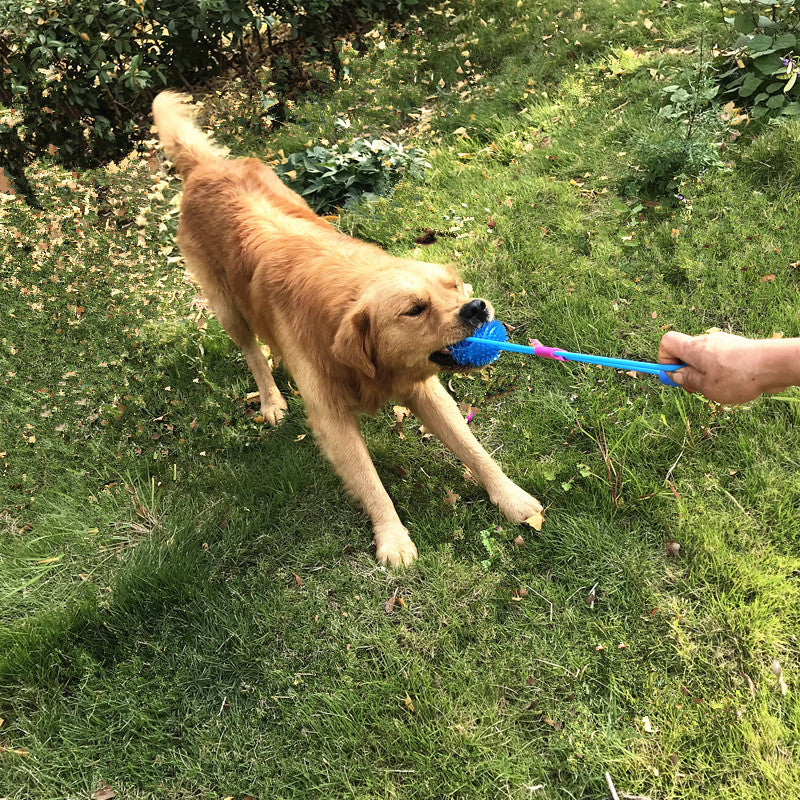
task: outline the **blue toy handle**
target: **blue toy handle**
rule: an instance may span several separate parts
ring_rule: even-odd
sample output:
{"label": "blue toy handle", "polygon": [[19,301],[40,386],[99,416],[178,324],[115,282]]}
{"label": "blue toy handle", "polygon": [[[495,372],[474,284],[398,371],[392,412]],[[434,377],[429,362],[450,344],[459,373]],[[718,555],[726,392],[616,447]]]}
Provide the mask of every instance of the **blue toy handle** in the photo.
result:
{"label": "blue toy handle", "polygon": [[506,341],[501,341],[472,336],[467,338],[466,342],[495,348],[499,350],[540,356],[556,360],[581,362],[625,370],[657,375],[662,384],[669,387],[681,388],[679,384],[674,381],[666,374],[686,366],[684,363],[674,364],[666,364],[584,354],[571,352],[551,347],[521,345]]}
{"label": "blue toy handle", "polygon": [[569,361],[576,361],[610,367],[625,370],[657,375],[662,384],[671,388],[682,388],[679,384],[672,380],[668,374],[687,365],[683,363],[675,364],[665,364],[609,357],[597,356],[574,353],[554,349],[554,355]]}

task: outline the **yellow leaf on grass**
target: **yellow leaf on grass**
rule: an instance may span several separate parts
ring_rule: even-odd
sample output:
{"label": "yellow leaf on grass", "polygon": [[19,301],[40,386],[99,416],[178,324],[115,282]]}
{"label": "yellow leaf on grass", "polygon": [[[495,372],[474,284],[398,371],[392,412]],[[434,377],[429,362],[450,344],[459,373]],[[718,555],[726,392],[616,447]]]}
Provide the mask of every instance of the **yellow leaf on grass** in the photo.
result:
{"label": "yellow leaf on grass", "polygon": [[30,755],[29,751],[22,748],[11,748],[0,745],[0,753],[7,752],[11,752],[19,756],[26,757]]}
{"label": "yellow leaf on grass", "polygon": [[540,531],[544,522],[544,513],[542,509],[529,517],[523,523],[529,526],[538,531]]}
{"label": "yellow leaf on grass", "polygon": [[413,702],[408,693],[407,693],[404,699],[404,703],[406,707],[412,714],[415,710]]}

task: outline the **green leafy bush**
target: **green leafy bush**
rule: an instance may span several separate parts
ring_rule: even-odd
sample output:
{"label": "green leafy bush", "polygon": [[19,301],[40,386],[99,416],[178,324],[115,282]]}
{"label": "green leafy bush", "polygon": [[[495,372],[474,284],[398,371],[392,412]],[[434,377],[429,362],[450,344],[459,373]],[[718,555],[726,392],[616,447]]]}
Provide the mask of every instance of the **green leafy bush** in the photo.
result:
{"label": "green leafy bush", "polygon": [[337,65],[336,48],[330,46],[336,37],[371,18],[400,13],[418,0],[224,0],[77,0],[4,0],[0,5],[0,103],[8,112],[0,117],[0,166],[23,179],[19,162],[48,151],[70,166],[95,166],[126,154],[136,138],[149,129],[148,114],[152,96],[165,87],[182,87],[212,73],[236,58],[251,33],[279,20],[291,25],[293,36],[304,39],[306,46],[327,52]]}
{"label": "green leafy bush", "polygon": [[682,123],[685,127],[686,136],[690,138],[698,128],[708,127],[714,116],[714,103],[719,93],[719,87],[711,64],[706,61],[692,68],[684,70],[675,78],[675,82],[661,89],[661,96],[665,102],[659,109],[659,116]]}
{"label": "green leafy bush", "polygon": [[639,137],[633,142],[634,174],[623,184],[622,191],[629,196],[664,197],[671,196],[680,203],[687,203],[680,190],[690,179],[696,179],[708,170],[725,166],[720,154],[720,142],[725,127],[724,116],[717,102],[719,89],[712,63],[701,59],[700,63],[677,74],[669,85],[662,88],[658,115],[664,122],[655,133]]}
{"label": "green leafy bush", "polygon": [[390,194],[397,182],[405,175],[421,180],[429,165],[424,159],[425,152],[415,147],[407,150],[397,144],[380,139],[361,139],[353,140],[349,146],[334,149],[318,145],[305,151],[292,154],[276,171],[289,186],[303,196],[312,208],[320,214],[339,208],[346,208],[362,200],[370,201]]}
{"label": "green leafy bush", "polygon": [[723,96],[739,105],[748,106],[753,117],[800,116],[800,85],[797,80],[800,69],[800,50],[797,33],[800,28],[800,11],[794,2],[786,0],[738,0],[733,3],[736,10],[735,16],[724,18],[737,34],[733,48],[721,61],[719,79]]}
{"label": "green leafy bush", "polygon": [[192,3],[179,0],[118,0],[111,2],[92,0],[64,3],[57,0],[25,0],[24,9],[17,0],[11,0],[2,4],[0,21],[5,47],[5,65],[0,82],[0,103],[18,112],[16,125],[5,125],[4,138],[16,137],[31,152],[39,154],[49,149],[67,164],[78,166],[96,165],[125,153],[146,117],[152,97],[160,89],[211,73],[227,60],[227,53],[258,18],[246,0],[201,0]]}

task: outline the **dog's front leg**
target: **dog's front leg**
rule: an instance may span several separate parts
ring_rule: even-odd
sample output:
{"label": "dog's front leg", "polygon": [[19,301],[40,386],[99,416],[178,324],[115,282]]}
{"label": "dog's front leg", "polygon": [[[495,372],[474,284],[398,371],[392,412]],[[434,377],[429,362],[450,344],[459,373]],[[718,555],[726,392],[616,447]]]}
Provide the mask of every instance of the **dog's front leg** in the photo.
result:
{"label": "dog's front leg", "polygon": [[372,521],[377,561],[394,567],[405,564],[409,564],[417,558],[417,549],[399,518],[393,504],[380,479],[372,461],[355,416],[347,412],[339,412],[317,408],[309,408],[308,419],[320,447],[344,483],[346,488],[360,503]]}
{"label": "dog's front leg", "polygon": [[504,474],[501,468],[479,443],[469,428],[455,402],[435,376],[417,385],[406,398],[406,403],[411,410],[422,422],[427,430],[438,438],[469,468],[476,479],[487,491],[491,500],[510,521],[519,523],[531,520],[538,523],[541,519],[543,508],[537,499],[519,487]]}

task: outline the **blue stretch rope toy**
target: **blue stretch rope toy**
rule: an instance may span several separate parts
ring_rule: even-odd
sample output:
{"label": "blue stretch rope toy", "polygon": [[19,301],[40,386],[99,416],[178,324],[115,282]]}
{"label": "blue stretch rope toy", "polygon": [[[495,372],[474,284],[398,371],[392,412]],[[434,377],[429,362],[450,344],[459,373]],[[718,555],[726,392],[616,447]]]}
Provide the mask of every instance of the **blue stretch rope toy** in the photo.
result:
{"label": "blue stretch rope toy", "polygon": [[672,387],[680,387],[666,374],[687,365],[683,364],[665,364],[575,353],[541,345],[537,340],[531,340],[532,346],[520,345],[507,341],[506,330],[502,323],[495,319],[483,324],[470,336],[449,347],[451,357],[458,363],[465,366],[484,366],[496,360],[502,351],[514,352],[543,357],[561,361],[574,361],[657,375],[662,384]]}

